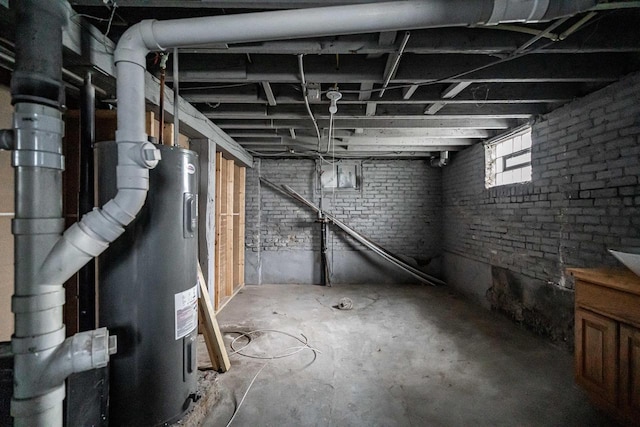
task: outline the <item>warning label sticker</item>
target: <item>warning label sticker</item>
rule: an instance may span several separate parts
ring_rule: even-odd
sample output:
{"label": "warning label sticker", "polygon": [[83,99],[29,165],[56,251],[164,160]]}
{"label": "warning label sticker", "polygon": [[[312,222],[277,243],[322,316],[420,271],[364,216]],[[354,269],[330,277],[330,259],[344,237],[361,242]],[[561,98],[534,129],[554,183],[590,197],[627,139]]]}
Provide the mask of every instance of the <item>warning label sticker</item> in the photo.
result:
{"label": "warning label sticker", "polygon": [[175,339],[178,340],[192,332],[197,326],[198,305],[197,304],[197,285],[194,287],[174,295],[175,299]]}

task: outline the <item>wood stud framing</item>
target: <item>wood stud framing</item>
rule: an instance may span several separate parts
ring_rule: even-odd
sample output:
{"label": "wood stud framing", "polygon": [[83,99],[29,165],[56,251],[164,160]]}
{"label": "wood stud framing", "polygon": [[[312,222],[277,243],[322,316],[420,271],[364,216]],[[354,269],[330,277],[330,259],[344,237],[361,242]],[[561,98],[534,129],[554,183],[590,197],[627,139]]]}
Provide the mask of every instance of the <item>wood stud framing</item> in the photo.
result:
{"label": "wood stud framing", "polygon": [[244,240],[245,234],[244,230],[245,222],[245,177],[246,171],[244,167],[236,165],[233,160],[226,160],[221,153],[216,153],[216,233],[215,256],[215,311],[221,310],[235,294],[239,290],[244,286]]}

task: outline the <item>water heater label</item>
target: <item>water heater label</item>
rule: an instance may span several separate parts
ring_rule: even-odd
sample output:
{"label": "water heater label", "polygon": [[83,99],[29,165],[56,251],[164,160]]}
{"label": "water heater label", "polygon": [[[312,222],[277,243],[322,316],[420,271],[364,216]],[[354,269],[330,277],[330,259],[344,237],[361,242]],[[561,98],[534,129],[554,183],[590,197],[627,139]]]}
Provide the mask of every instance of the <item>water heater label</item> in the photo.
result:
{"label": "water heater label", "polygon": [[196,170],[196,168],[194,164],[188,163],[187,166],[187,170],[188,174],[195,174]]}
{"label": "water heater label", "polygon": [[198,316],[197,285],[194,287],[174,295],[175,299],[175,339],[178,340],[192,332],[197,326]]}

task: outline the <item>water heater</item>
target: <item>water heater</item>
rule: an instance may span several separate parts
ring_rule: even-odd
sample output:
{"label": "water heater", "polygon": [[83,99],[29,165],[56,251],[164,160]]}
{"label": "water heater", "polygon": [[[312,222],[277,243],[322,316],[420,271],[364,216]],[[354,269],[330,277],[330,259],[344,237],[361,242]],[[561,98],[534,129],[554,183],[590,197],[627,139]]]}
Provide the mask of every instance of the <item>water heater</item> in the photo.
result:
{"label": "water heater", "polygon": [[[160,146],[162,160],[150,173],[150,187],[144,207],[122,236],[116,240],[98,260],[99,323],[118,337],[118,353],[111,358],[110,367],[109,417],[111,426],[154,426],[167,424],[178,420],[188,408],[197,387],[196,346],[197,322],[197,153],[176,147]],[[117,145],[113,142],[97,143],[98,199],[100,206],[116,194]]]}

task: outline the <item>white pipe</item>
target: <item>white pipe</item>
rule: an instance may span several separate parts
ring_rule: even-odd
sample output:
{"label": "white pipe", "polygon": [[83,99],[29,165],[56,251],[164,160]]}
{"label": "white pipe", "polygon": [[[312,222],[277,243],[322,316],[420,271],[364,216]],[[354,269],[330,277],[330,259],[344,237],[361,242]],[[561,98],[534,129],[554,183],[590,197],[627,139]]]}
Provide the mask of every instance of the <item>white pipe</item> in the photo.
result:
{"label": "white pipe", "polygon": [[[105,367],[109,360],[109,355],[115,353],[116,337],[109,337],[107,328],[101,328],[94,330],[77,333],[71,337],[64,339],[65,329],[61,328],[58,335],[62,337],[62,342],[58,345],[36,352],[26,352],[26,357],[16,358],[14,369],[22,370],[23,374],[20,379],[22,385],[20,389],[16,389],[13,399],[20,399],[28,397],[31,390],[52,390],[59,386],[69,375],[93,369]],[[29,345],[28,341],[24,340],[20,345]],[[26,393],[24,397],[20,392]],[[23,369],[27,367],[31,369]]]}
{"label": "white pipe", "polygon": [[298,54],[298,63],[299,69],[304,100],[305,104],[308,114],[312,121],[316,132],[317,140],[317,150],[319,153],[321,146],[321,137],[319,128],[315,116],[314,116],[310,106],[309,101],[307,85],[304,69],[303,54]]}

